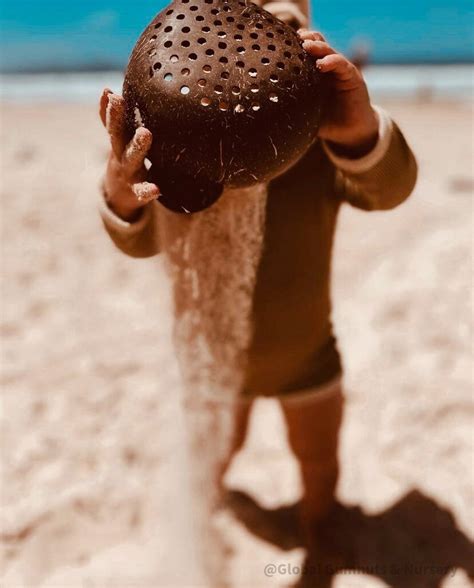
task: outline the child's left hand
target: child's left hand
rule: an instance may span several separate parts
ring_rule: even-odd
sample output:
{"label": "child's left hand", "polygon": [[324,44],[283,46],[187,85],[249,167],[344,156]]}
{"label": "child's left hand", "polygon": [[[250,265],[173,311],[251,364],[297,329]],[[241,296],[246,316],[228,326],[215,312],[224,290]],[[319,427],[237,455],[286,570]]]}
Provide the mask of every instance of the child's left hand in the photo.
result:
{"label": "child's left hand", "polygon": [[361,157],[371,151],[375,146],[378,139],[379,125],[378,117],[371,104],[367,87],[363,77],[357,68],[346,58],[331,47],[320,33],[301,29],[298,33],[303,42],[303,48],[311,55],[317,59],[316,66],[321,72],[329,77],[329,93],[323,114],[323,118],[319,133],[320,137],[331,143],[331,147],[340,155],[354,158]]}

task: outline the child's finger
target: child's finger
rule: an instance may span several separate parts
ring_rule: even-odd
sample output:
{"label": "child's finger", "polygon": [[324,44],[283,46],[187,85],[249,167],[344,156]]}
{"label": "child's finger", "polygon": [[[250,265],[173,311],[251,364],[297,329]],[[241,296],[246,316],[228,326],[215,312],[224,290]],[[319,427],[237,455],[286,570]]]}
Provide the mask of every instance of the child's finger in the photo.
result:
{"label": "child's finger", "polygon": [[99,109],[100,117],[104,126],[105,128],[106,126],[106,114],[107,108],[109,101],[109,95],[113,93],[112,92],[109,88],[105,88],[102,93],[100,100]]}
{"label": "child's finger", "polygon": [[316,64],[319,70],[324,73],[331,72],[335,74],[340,81],[347,81],[352,80],[356,71],[356,67],[341,54],[331,54],[321,59],[317,60]]}
{"label": "child's finger", "polygon": [[318,58],[325,57],[326,55],[335,54],[336,52],[329,44],[323,41],[309,40],[305,40],[302,45],[305,50],[311,55]]}
{"label": "child's finger", "polygon": [[122,97],[112,93],[108,95],[108,105],[106,111],[106,127],[109,133],[114,154],[120,160],[126,145],[125,134],[125,124],[124,101]]}
{"label": "child's finger", "polygon": [[151,146],[153,137],[150,131],[142,127],[137,129],[133,138],[127,146],[122,159],[124,170],[127,175],[132,176],[142,169],[148,152]]}
{"label": "child's finger", "polygon": [[154,200],[157,199],[160,194],[159,188],[155,184],[148,182],[141,182],[133,185],[132,189],[139,203],[145,204]]}
{"label": "child's finger", "polygon": [[302,40],[308,40],[321,41],[325,42],[326,40],[322,33],[316,31],[312,31],[305,29],[298,29],[298,34]]}

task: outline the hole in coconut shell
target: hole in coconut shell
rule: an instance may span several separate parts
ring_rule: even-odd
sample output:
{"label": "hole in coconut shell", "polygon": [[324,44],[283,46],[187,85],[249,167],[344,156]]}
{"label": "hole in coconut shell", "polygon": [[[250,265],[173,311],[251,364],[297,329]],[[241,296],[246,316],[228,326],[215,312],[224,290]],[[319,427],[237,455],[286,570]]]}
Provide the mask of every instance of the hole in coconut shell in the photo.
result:
{"label": "hole in coconut shell", "polygon": [[218,94],[222,94],[223,90],[224,89],[222,85],[216,85],[214,88],[215,93]]}
{"label": "hole in coconut shell", "polygon": [[254,68],[250,68],[248,72],[251,77],[256,77],[257,75],[257,70]]}
{"label": "hole in coconut shell", "polygon": [[175,63],[178,62],[179,58],[178,55],[171,55],[170,57],[170,61],[171,63]]}
{"label": "hole in coconut shell", "polygon": [[219,62],[223,64],[227,64],[228,62],[228,58],[224,56],[223,56],[219,58]]}
{"label": "hole in coconut shell", "polygon": [[164,80],[168,82],[171,82],[173,79],[173,74],[171,73],[166,73],[164,76]]}
{"label": "hole in coconut shell", "polygon": [[206,81],[205,79],[199,79],[198,82],[197,82],[200,87],[205,87],[207,82]]}
{"label": "hole in coconut shell", "polygon": [[164,28],[164,32],[168,33],[172,31],[172,27],[170,26],[168,26]]}
{"label": "hole in coconut shell", "polygon": [[207,97],[203,97],[200,102],[202,106],[204,106],[206,107],[210,105],[212,101],[211,100],[211,99]]}
{"label": "hole in coconut shell", "polygon": [[189,76],[190,74],[190,69],[188,68],[184,68],[181,70],[181,74],[184,76]]}
{"label": "hole in coconut shell", "polygon": [[234,109],[235,114],[236,113],[240,113],[244,112],[245,109],[243,105],[241,104],[237,104]]}
{"label": "hole in coconut shell", "polygon": [[178,19],[176,20],[184,20],[185,18],[185,14],[178,14],[176,18]]}
{"label": "hole in coconut shell", "polygon": [[195,61],[193,60],[197,60],[197,54],[193,53],[189,54],[188,57],[189,59]]}
{"label": "hole in coconut shell", "polygon": [[188,95],[190,91],[190,88],[188,86],[184,85],[180,88],[180,90],[181,94],[186,95]]}
{"label": "hole in coconut shell", "polygon": [[210,73],[212,71],[212,67],[209,65],[207,64],[202,67],[204,68],[202,68],[205,73]]}
{"label": "hole in coconut shell", "polygon": [[238,86],[233,86],[231,90],[233,95],[239,95],[240,93],[240,87]]}
{"label": "hole in coconut shell", "polygon": [[251,106],[251,109],[256,112],[260,110],[260,104],[257,102],[253,102]]}
{"label": "hole in coconut shell", "polygon": [[278,102],[278,95],[275,93],[273,92],[269,94],[269,99],[270,101],[275,103]]}
{"label": "hole in coconut shell", "polygon": [[229,103],[223,100],[222,99],[219,103],[219,110],[223,111],[227,111],[229,107]]}

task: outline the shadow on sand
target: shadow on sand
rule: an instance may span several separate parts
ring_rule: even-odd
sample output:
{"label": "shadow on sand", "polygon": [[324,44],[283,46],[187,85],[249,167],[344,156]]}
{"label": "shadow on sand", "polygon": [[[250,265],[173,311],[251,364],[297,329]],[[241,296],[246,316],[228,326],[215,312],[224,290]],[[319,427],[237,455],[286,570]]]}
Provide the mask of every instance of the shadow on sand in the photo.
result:
{"label": "shadow on sand", "polygon": [[[359,508],[337,504],[330,516],[314,530],[313,547],[307,551],[304,574],[294,586],[317,588],[331,588],[333,576],[342,571],[368,574],[378,577],[394,588],[439,588],[445,576],[451,576],[462,569],[474,580],[474,544],[457,528],[452,512],[439,506],[435,501],[415,490],[407,494],[398,502],[384,512],[377,515],[367,515]],[[283,550],[288,550],[303,546],[297,522],[298,505],[269,511],[262,508],[247,495],[233,490],[228,497],[228,506],[235,516],[251,533]]]}

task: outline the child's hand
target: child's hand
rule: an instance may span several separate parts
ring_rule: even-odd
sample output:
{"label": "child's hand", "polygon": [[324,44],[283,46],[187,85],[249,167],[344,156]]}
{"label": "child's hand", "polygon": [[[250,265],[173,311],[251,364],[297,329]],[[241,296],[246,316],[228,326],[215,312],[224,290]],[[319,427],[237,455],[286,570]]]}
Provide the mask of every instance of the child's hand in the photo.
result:
{"label": "child's hand", "polygon": [[317,58],[316,65],[321,72],[329,77],[329,93],[326,104],[319,136],[332,144],[331,146],[341,155],[355,158],[360,157],[371,151],[377,144],[379,124],[378,117],[371,104],[366,84],[359,70],[345,57],[331,48],[320,33],[303,30],[298,32],[303,42],[303,48],[311,55]]}
{"label": "child's hand", "polygon": [[105,89],[100,99],[100,115],[103,123],[109,134],[112,147],[104,180],[104,187],[108,206],[121,218],[128,221],[134,221],[138,216],[141,208],[159,196],[159,190],[156,185],[145,181],[147,174],[145,159],[152,143],[152,135],[150,131],[144,128],[138,128],[133,138],[128,145],[126,144],[124,126],[124,102],[121,96],[113,94],[111,90]]}

